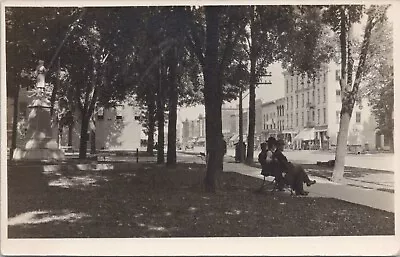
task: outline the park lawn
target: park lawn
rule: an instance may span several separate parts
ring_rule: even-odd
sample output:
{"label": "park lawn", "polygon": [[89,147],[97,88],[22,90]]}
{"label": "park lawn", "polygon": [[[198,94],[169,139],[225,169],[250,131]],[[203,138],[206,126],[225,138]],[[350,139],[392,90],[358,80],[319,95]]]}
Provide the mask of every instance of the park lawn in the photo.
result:
{"label": "park lawn", "polygon": [[215,194],[205,193],[202,184],[205,173],[205,165],[193,164],[179,164],[174,168],[167,169],[164,165],[148,164],[139,164],[129,170],[97,171],[49,172],[39,178],[44,183],[38,183],[38,175],[33,172],[13,182],[9,176],[8,203],[9,225],[8,238],[108,238],[175,237],[251,237],[290,236],[319,236],[328,235],[347,236],[370,235],[394,235],[394,214],[334,199],[326,198],[296,197],[289,194],[266,191],[256,193],[262,180],[234,173],[222,173],[219,179],[219,191]]}

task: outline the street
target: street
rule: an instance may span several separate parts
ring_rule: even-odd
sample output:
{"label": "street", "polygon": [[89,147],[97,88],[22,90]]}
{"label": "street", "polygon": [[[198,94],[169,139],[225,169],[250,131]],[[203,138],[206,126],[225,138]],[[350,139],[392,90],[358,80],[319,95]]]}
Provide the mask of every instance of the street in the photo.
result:
{"label": "street", "polygon": [[[394,171],[394,154],[379,153],[381,154],[360,154],[362,155],[348,154],[345,160],[346,166],[374,169],[381,170]],[[301,150],[299,151],[285,151],[284,153],[288,160],[294,162],[305,164],[316,164],[317,161],[327,161],[335,159],[335,153],[317,151],[307,150]],[[231,148],[227,150],[227,156],[235,156],[235,151]],[[255,151],[254,157],[257,158],[259,151]]]}

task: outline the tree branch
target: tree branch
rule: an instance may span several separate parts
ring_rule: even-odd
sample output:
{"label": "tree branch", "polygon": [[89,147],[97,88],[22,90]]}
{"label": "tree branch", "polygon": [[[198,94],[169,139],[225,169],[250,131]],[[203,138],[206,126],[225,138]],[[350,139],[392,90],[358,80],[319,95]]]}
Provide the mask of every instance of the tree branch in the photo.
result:
{"label": "tree branch", "polygon": [[352,95],[356,95],[358,93],[359,87],[364,70],[369,46],[373,27],[374,27],[376,23],[374,23],[374,17],[371,15],[369,15],[365,29],[364,33],[364,37],[361,49],[360,57],[359,60],[356,74],[354,83],[353,88],[351,92]]}
{"label": "tree branch", "polygon": [[201,66],[204,68],[205,64],[205,58],[201,47],[199,43],[194,43],[193,40],[189,34],[187,37],[187,41],[189,46],[193,52],[194,52],[198,59]]}

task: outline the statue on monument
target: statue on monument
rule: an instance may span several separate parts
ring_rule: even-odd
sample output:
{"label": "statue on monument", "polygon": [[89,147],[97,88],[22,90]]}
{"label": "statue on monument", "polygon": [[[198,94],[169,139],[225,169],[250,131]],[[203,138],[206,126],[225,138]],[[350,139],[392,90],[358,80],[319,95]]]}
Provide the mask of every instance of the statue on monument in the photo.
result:
{"label": "statue on monument", "polygon": [[14,151],[13,158],[15,160],[61,160],[65,158],[64,153],[59,147],[52,131],[54,126],[52,122],[52,116],[50,113],[50,101],[47,96],[47,90],[51,88],[46,86],[45,77],[48,70],[44,67],[44,61],[40,60],[33,75],[36,77],[36,83],[32,95],[28,96],[31,102],[28,106],[29,110],[26,135],[29,139],[23,148],[18,148]]}

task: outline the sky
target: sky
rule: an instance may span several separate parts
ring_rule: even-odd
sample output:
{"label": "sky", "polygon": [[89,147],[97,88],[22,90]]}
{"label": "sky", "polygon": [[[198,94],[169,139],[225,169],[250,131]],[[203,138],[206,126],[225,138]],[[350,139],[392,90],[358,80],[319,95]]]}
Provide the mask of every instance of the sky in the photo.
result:
{"label": "sky", "polygon": [[[272,73],[271,77],[267,78],[267,80],[271,80],[272,84],[270,85],[259,85],[256,91],[256,99],[262,99],[262,102],[266,102],[274,100],[280,98],[284,96],[284,78],[282,74],[283,70],[280,63],[275,63],[270,66],[267,70]],[[186,117],[189,121],[198,117],[200,113],[205,114],[204,105],[197,105],[197,106],[185,108],[180,108],[178,115],[178,118],[182,121],[186,120]],[[243,107],[248,109],[249,103],[248,89],[247,91],[243,93],[244,98],[243,101]],[[238,100],[227,102],[226,103],[227,106],[232,106],[234,107],[238,105]]]}

